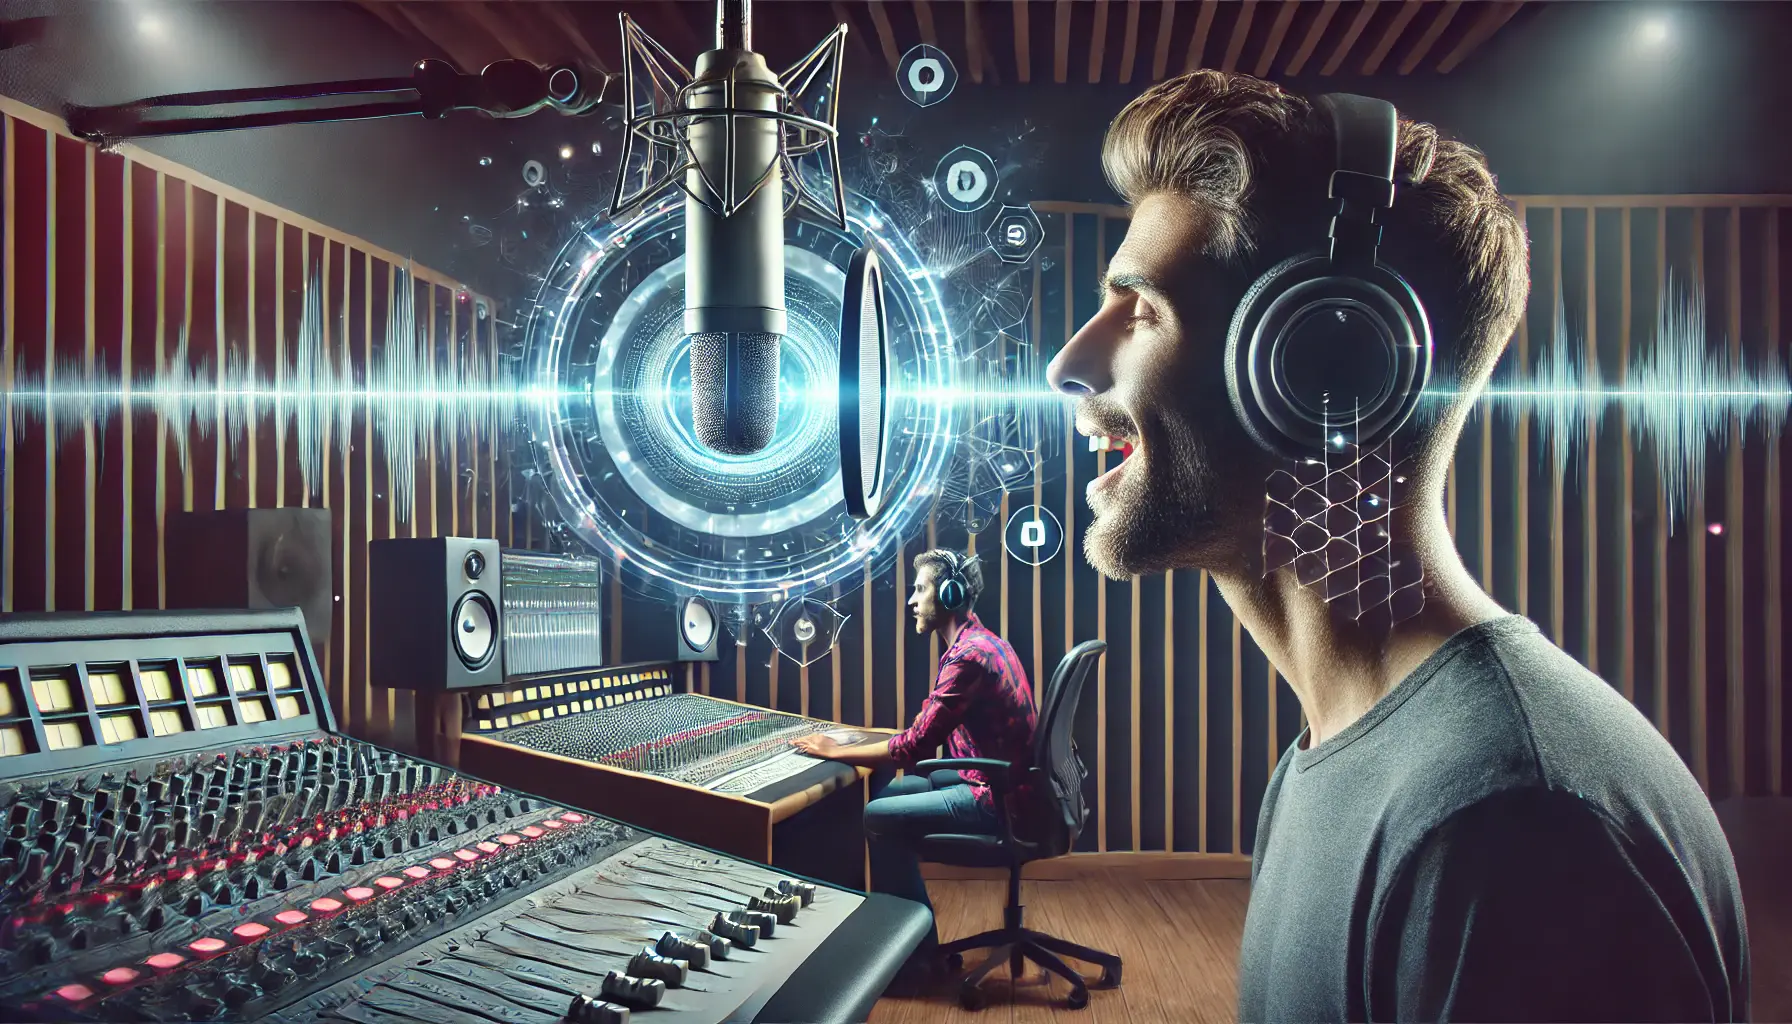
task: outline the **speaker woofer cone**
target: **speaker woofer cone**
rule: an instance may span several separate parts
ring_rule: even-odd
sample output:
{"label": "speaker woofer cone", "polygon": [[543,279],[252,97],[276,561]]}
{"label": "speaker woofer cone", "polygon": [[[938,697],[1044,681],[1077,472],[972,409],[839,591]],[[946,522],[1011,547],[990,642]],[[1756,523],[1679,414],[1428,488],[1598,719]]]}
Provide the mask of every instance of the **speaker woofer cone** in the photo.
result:
{"label": "speaker woofer cone", "polygon": [[454,607],[451,626],[454,650],[463,663],[470,669],[478,669],[489,663],[496,650],[496,615],[490,599],[484,593],[470,592],[462,596]]}

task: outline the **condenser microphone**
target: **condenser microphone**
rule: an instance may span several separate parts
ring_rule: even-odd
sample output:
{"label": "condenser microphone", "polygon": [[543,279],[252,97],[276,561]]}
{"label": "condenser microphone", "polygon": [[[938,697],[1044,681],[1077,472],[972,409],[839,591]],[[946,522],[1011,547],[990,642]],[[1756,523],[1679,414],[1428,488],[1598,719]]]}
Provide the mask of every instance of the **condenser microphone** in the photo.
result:
{"label": "condenser microphone", "polygon": [[[716,48],[698,56],[683,109],[690,115],[682,127],[690,164],[685,173],[685,331],[690,337],[693,425],[696,438],[709,449],[729,455],[747,455],[763,450],[774,436],[778,415],[779,352],[787,326],[784,286],[784,194],[780,162],[782,84],[761,55],[751,50],[751,0],[717,0]],[[701,117],[704,109],[725,109],[741,112]]]}

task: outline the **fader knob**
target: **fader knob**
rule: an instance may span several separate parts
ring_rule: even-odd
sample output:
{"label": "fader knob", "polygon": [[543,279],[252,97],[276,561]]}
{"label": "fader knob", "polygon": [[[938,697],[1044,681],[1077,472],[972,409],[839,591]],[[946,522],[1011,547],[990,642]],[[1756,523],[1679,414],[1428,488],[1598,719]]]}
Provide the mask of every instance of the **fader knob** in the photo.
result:
{"label": "fader knob", "polygon": [[636,978],[610,971],[604,977],[600,991],[603,999],[635,1009],[647,1009],[657,1006],[663,997],[666,987],[661,980]]}
{"label": "fader knob", "polygon": [[798,896],[801,906],[806,908],[811,905],[816,894],[816,886],[812,883],[783,879],[778,882],[778,891],[784,894]]}
{"label": "fader knob", "polygon": [[707,945],[682,938],[667,930],[657,941],[653,950],[662,957],[687,962],[691,969],[702,970],[709,966],[710,950]]}
{"label": "fader knob", "polygon": [[787,924],[794,920],[800,905],[797,897],[781,895],[768,888],[764,897],[750,897],[748,901],[748,910],[767,913],[776,917],[779,922]]}
{"label": "fader knob", "polygon": [[756,926],[759,930],[760,935],[768,939],[774,937],[777,919],[773,914],[747,909],[729,912],[729,918],[739,923]]}
{"label": "fader knob", "polygon": [[649,949],[637,954],[630,959],[627,968],[627,973],[634,978],[653,979],[661,981],[669,988],[681,988],[688,978],[688,962],[662,956]]}
{"label": "fader knob", "polygon": [[564,1019],[567,1024],[628,1024],[630,1011],[627,1007],[582,995],[575,995]]}
{"label": "fader knob", "polygon": [[727,938],[713,934],[707,930],[699,930],[694,938],[696,942],[704,945],[708,948],[711,959],[716,960],[725,960],[729,958],[734,944]]}
{"label": "fader knob", "polygon": [[756,946],[760,933],[758,928],[750,923],[738,922],[723,914],[719,911],[710,925],[711,932],[726,939],[735,945],[744,948],[752,948]]}

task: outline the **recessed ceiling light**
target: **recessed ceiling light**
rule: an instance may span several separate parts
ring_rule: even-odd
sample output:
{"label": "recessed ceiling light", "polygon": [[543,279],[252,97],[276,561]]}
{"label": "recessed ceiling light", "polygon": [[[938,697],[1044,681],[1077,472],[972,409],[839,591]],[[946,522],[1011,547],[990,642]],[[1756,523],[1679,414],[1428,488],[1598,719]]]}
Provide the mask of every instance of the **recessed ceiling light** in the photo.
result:
{"label": "recessed ceiling light", "polygon": [[1644,20],[1640,27],[1639,33],[1642,40],[1650,45],[1658,45],[1666,42],[1670,33],[1669,25],[1665,18],[1655,17]]}

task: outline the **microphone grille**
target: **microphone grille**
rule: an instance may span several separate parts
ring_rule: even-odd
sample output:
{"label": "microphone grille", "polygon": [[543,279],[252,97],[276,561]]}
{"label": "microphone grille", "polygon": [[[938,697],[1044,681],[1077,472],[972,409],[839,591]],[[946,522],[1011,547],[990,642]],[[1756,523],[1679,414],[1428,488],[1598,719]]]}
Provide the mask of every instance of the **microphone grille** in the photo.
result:
{"label": "microphone grille", "polygon": [[693,426],[699,441],[714,451],[734,455],[750,455],[765,448],[772,440],[777,420],[780,335],[768,333],[737,333],[706,332],[691,335]]}

